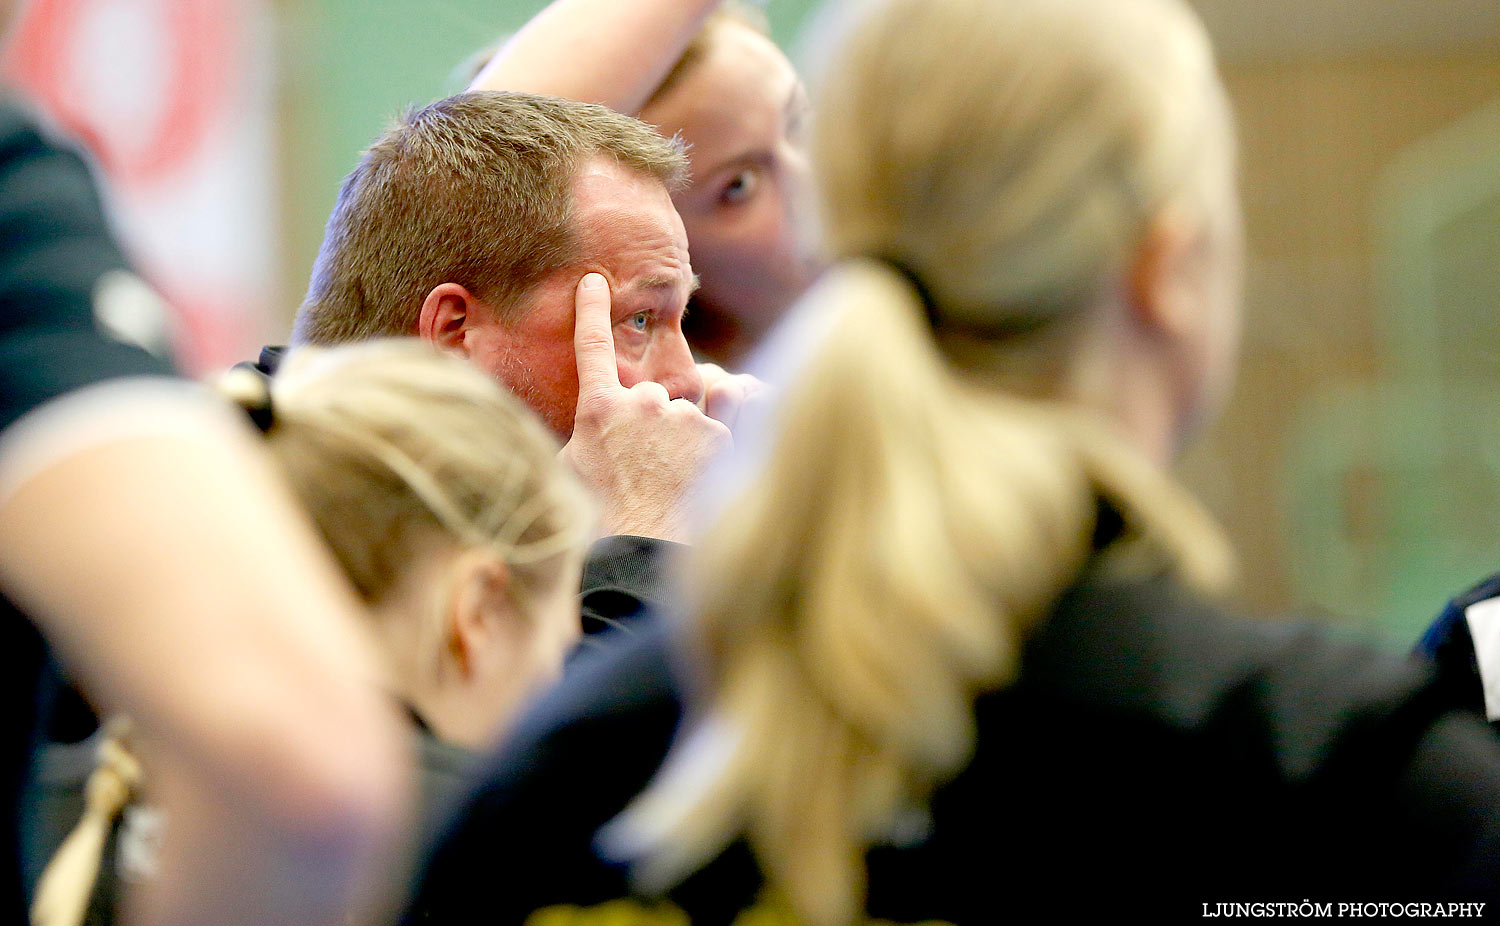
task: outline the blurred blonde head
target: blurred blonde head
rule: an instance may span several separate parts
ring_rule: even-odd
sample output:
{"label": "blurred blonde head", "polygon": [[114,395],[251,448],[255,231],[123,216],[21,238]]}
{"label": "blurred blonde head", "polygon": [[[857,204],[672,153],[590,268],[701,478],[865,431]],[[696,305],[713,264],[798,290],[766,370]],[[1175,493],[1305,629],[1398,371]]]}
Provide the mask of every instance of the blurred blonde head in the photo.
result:
{"label": "blurred blonde head", "polygon": [[[564,653],[577,636],[576,584],[589,518],[581,488],[558,461],[556,441],[520,402],[474,366],[413,339],[294,351],[270,386],[267,445],[349,579],[377,617],[377,635],[386,646],[395,684],[441,736],[472,746],[488,739],[528,691],[559,671]],[[245,406],[266,400],[263,383],[231,377],[223,387]]]}
{"label": "blurred blonde head", "polygon": [[[574,597],[588,517],[583,491],[557,461],[555,441],[534,417],[484,373],[417,340],[373,342],[328,350],[305,348],[292,353],[274,384],[250,370],[233,370],[218,382],[219,390],[262,426],[271,453],[356,590],[374,614],[397,694],[415,706],[440,737],[473,747],[494,736],[534,685],[556,674],[579,626]],[[83,922],[113,823],[141,786],[143,769],[127,744],[128,720],[116,717],[107,724],[96,767],[87,782],[85,813],[40,876],[30,919],[38,925],[69,926]]]}
{"label": "blurred blonde head", "polygon": [[1187,8],[1174,0],[1030,0],[1018,3],[954,0],[933,4],[895,0],[852,29],[822,88],[814,151],[823,209],[825,244],[835,258],[897,256],[921,274],[948,321],[1002,327],[1089,309],[1102,287],[1125,271],[1150,223],[1170,206],[1205,213],[1229,164],[1230,144],[1226,107],[1205,35]]}
{"label": "blurred blonde head", "polygon": [[[1092,559],[1116,570],[1166,570],[1201,590],[1225,585],[1230,556],[1209,519],[1161,470],[1228,381],[1236,335],[1239,228],[1228,111],[1201,25],[1178,0],[887,0],[859,5],[834,37],[815,105],[813,151],[827,248],[838,264],[806,298],[830,329],[803,365],[770,432],[765,467],[706,533],[693,562],[691,641],[708,704],[661,776],[612,831],[616,846],[637,857],[636,875],[654,887],[672,883],[737,835],[746,835],[771,883],[802,919],[818,925],[853,921],[862,907],[865,849],[922,806],[933,787],[963,767],[972,749],[974,696],[1014,679],[1025,635]],[[1092,542],[1101,506],[1122,518],[1119,540],[1096,552]]]}

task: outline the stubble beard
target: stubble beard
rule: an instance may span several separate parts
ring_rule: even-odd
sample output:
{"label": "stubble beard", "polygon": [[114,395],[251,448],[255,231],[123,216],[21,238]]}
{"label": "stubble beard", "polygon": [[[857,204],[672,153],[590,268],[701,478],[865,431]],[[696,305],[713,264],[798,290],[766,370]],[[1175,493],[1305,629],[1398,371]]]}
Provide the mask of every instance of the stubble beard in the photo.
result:
{"label": "stubble beard", "polygon": [[566,402],[553,390],[546,389],[521,351],[507,350],[501,358],[501,369],[496,376],[500,383],[532,410],[557,437],[560,442],[567,443],[574,428],[575,403]]}

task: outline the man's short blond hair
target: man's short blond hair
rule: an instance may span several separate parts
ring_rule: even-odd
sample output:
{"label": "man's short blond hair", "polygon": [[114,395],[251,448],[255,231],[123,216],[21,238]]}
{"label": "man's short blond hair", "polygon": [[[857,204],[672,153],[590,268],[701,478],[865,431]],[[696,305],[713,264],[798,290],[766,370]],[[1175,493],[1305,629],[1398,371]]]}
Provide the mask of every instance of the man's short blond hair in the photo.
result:
{"label": "man's short blond hair", "polygon": [[687,161],[678,142],[664,138],[643,123],[600,106],[538,95],[476,90],[414,109],[373,143],[341,187],[294,329],[294,342],[327,344],[416,333],[420,306],[433,287],[451,281],[505,313],[545,277],[577,260],[577,238],[573,223],[573,181],[586,161],[601,155],[676,190],[686,181]]}

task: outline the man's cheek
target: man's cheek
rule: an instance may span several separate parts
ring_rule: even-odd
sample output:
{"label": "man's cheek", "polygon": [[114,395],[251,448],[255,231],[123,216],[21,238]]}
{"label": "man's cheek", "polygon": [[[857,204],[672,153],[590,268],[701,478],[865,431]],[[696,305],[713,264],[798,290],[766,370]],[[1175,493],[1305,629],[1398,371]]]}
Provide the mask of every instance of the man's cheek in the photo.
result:
{"label": "man's cheek", "polygon": [[622,386],[626,388],[630,388],[644,380],[642,373],[642,366],[639,362],[632,358],[621,357],[617,355],[617,373]]}

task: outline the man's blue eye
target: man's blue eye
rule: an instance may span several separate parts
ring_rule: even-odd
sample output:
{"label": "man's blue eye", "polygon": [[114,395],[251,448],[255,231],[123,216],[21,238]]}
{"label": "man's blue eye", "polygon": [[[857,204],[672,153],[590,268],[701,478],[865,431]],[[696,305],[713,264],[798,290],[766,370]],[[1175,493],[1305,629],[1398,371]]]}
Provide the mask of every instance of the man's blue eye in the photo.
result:
{"label": "man's blue eye", "polygon": [[632,327],[638,331],[645,331],[649,325],[650,319],[649,313],[641,312],[631,316],[629,321]]}

